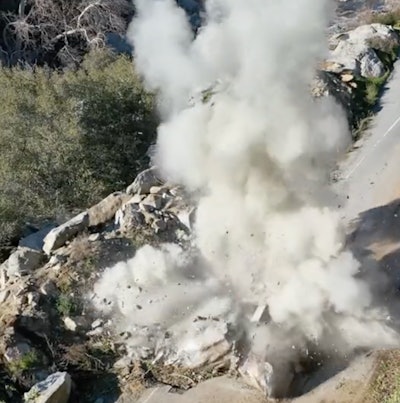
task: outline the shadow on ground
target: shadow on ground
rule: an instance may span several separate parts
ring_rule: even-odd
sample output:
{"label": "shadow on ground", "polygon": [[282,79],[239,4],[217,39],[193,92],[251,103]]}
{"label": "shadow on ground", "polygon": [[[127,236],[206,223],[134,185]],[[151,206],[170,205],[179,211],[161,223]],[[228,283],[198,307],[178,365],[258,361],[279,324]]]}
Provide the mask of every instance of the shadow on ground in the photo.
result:
{"label": "shadow on ground", "polygon": [[[380,206],[363,212],[351,223],[347,240],[347,248],[351,250],[355,257],[360,263],[360,270],[358,277],[367,282],[372,294],[372,308],[382,308],[388,311],[389,320],[388,325],[400,332],[400,198],[386,205]],[[326,382],[329,386],[337,376],[351,364],[355,357],[341,358],[329,357],[321,367],[309,373],[300,374],[292,386],[292,396],[297,397],[325,387]]]}
{"label": "shadow on ground", "polygon": [[366,211],[359,214],[358,218],[352,222],[352,231],[348,237],[347,242],[348,247],[361,264],[360,272],[359,276],[367,281],[371,289],[376,306],[385,306],[389,311],[393,326],[397,329],[400,329],[400,199],[396,199],[389,203]]}

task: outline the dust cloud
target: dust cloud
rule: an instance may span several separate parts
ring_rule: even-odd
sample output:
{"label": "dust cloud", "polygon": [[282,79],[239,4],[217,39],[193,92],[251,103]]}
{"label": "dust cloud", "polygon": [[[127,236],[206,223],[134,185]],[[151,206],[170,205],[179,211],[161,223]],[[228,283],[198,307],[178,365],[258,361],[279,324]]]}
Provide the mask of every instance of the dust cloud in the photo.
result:
{"label": "dust cloud", "polygon": [[[128,32],[135,48],[135,66],[143,76],[147,87],[157,93],[163,122],[159,128],[155,160],[165,177],[198,195],[195,234],[195,244],[202,263],[194,267],[186,252],[168,245],[158,250],[147,246],[131,260],[109,269],[98,285],[98,294],[107,296],[119,310],[125,324],[158,322],[167,327],[186,323],[189,315],[205,308],[229,316],[248,336],[253,351],[271,361],[292,360],[296,353],[311,343],[321,350],[345,354],[359,347],[389,346],[396,343],[397,335],[387,326],[385,309],[372,308],[370,288],[358,277],[359,263],[345,247],[345,236],[328,183],[329,173],[338,157],[348,146],[350,137],[343,111],[329,98],[313,100],[309,88],[318,62],[327,52],[325,33],[331,11],[328,0],[206,0],[203,27],[194,35],[184,13],[172,0],[136,0],[137,14]],[[270,318],[268,324],[256,326],[243,319],[240,306],[244,304],[267,305]],[[121,285],[129,281],[137,285],[146,277],[142,285],[153,293],[152,300],[162,297],[162,304],[145,304],[142,293],[120,294]]]}

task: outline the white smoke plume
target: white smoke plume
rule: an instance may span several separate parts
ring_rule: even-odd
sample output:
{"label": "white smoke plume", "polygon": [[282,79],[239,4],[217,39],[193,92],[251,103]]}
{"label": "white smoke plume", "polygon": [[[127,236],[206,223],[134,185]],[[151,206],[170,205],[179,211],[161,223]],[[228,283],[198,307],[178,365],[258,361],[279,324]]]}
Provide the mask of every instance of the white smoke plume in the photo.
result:
{"label": "white smoke plume", "polygon": [[[318,64],[327,50],[325,31],[330,17],[329,0],[209,0],[205,2],[206,12],[204,26],[194,35],[183,11],[171,0],[136,0],[137,15],[131,25],[129,35],[135,47],[135,64],[150,89],[157,91],[164,120],[159,129],[156,162],[167,178],[199,194],[196,224],[196,246],[213,274],[207,273],[196,282],[188,281],[180,287],[166,285],[173,283],[176,269],[182,277],[180,258],[174,261],[170,252],[147,250],[150,255],[169,261],[170,270],[163,264],[157,266],[163,277],[164,304],[138,315],[132,315],[132,321],[153,318],[166,320],[169,324],[178,322],[177,309],[188,304],[198,307],[220,293],[214,279],[223,284],[229,303],[251,302],[256,305],[268,304],[271,321],[269,326],[255,330],[253,350],[266,356],[274,344],[280,353],[293,345],[303,347],[309,342],[318,344],[321,349],[348,351],[357,347],[386,346],[394,343],[395,335],[384,323],[384,312],[371,308],[371,296],[367,285],[356,277],[360,266],[350,252],[344,250],[345,236],[328,184],[329,169],[351,141],[344,115],[331,99],[312,100],[309,87]],[[136,257],[119,272],[123,276],[141,266]],[[115,294],[114,279],[102,281],[111,294]],[[129,317],[131,308],[122,308],[123,313]],[[109,272],[114,277],[116,267]]]}

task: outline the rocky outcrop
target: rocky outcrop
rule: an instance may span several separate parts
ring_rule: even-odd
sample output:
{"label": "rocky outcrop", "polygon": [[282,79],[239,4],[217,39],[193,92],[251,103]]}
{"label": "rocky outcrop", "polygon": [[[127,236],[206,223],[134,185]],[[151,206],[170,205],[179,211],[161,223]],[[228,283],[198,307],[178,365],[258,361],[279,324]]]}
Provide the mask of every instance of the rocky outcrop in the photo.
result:
{"label": "rocky outcrop", "polygon": [[397,52],[400,46],[400,35],[391,27],[380,24],[370,24],[361,26],[348,32],[334,35],[330,38],[330,53],[326,60],[320,63],[318,72],[312,86],[312,93],[315,97],[326,96],[332,96],[343,108],[347,115],[350,127],[354,130],[353,134],[357,138],[359,122],[371,113],[371,110],[378,100],[381,87],[384,83],[393,67]]}
{"label": "rocky outcrop", "polygon": [[[332,49],[328,58],[327,71],[338,73],[346,71],[350,71],[357,75],[368,78],[373,77],[380,77],[384,75],[387,69],[378,56],[377,51],[390,52],[400,45],[400,40],[398,35],[394,29],[388,26],[381,24],[372,24],[368,25],[364,25],[346,33],[336,35],[330,39]],[[329,66],[333,67],[331,70]]]}
{"label": "rocky outcrop", "polygon": [[[143,186],[138,186],[145,176],[140,175],[134,183],[138,193],[136,194],[124,204],[121,207],[115,214],[115,224],[122,232],[126,234],[138,228],[151,228],[152,232],[161,236],[164,241],[174,242],[184,238],[190,232],[186,224],[179,219],[178,215],[184,216],[185,212],[191,211],[190,204],[184,200],[184,195],[173,194],[176,189],[167,185],[159,186],[152,186],[154,177]],[[158,185],[160,184],[157,179]]]}
{"label": "rocky outcrop", "polygon": [[86,211],[76,216],[70,220],[49,232],[44,239],[43,251],[48,255],[53,251],[59,248],[64,245],[67,241],[71,240],[75,235],[84,230],[88,228],[89,222],[89,215]]}
{"label": "rocky outcrop", "polygon": [[[132,257],[140,246],[148,244],[158,245],[164,242],[174,242],[186,247],[190,245],[190,223],[193,219],[193,205],[182,189],[174,185],[163,183],[156,174],[156,169],[152,168],[139,175],[129,188],[129,192],[115,192],[94,206],[58,226],[51,225],[29,235],[20,241],[20,245],[30,245],[34,247],[19,246],[0,268],[0,354],[7,372],[17,381],[20,390],[31,390],[27,396],[36,396],[34,402],[53,402],[52,388],[58,386],[57,382],[53,385],[51,376],[46,382],[32,386],[49,374],[54,366],[66,362],[78,370],[83,366],[98,371],[99,366],[104,370],[112,365],[115,356],[123,355],[124,351],[111,350],[96,356],[96,352],[104,348],[103,343],[113,346],[115,338],[115,324],[105,317],[99,318],[97,313],[88,312],[90,305],[85,299],[93,289],[93,283],[103,269]],[[221,334],[221,340],[214,346],[203,345],[196,354],[198,361],[210,362],[232,346]],[[65,337],[71,345],[63,345],[57,341]],[[65,382],[70,390],[68,376],[64,377]],[[128,368],[124,367],[117,370],[126,373]],[[50,389],[42,390],[43,385],[49,385]],[[55,399],[64,399],[55,392]],[[170,354],[165,359],[179,356]],[[98,340],[103,340],[98,347]]]}
{"label": "rocky outcrop", "polygon": [[[324,96],[331,96],[342,106],[347,116],[348,121],[350,124],[357,120],[357,114],[355,110],[355,97],[357,86],[354,75],[345,73],[339,74],[327,71],[321,69],[316,75],[312,84],[312,95],[317,98]],[[350,75],[351,81],[342,78]]]}
{"label": "rocky outcrop", "polygon": [[183,337],[179,337],[179,342],[175,351],[171,351],[164,358],[165,365],[176,365],[184,368],[193,369],[200,368],[214,363],[226,357],[230,360],[229,353],[230,355],[233,345],[232,340],[229,340],[228,333],[228,323],[222,320],[218,321],[205,318],[201,318],[192,323],[191,327]]}
{"label": "rocky outcrop", "polygon": [[90,208],[87,212],[89,217],[89,221],[88,226],[92,227],[104,224],[113,219],[117,211],[130,197],[126,193],[122,192],[116,192],[111,194],[96,205]]}
{"label": "rocky outcrop", "polygon": [[139,194],[145,194],[150,193],[150,189],[155,186],[159,186],[162,182],[157,171],[157,168],[152,167],[142,172],[137,176],[132,184],[126,189],[126,193],[130,195]]}

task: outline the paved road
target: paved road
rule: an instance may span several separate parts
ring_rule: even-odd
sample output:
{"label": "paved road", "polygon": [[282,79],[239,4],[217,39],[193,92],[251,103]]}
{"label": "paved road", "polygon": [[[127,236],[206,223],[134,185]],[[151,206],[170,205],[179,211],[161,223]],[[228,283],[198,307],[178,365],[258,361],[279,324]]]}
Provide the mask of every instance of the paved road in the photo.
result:
{"label": "paved road", "polygon": [[386,204],[400,196],[400,60],[395,65],[395,71],[381,100],[381,110],[374,119],[371,128],[357,145],[359,148],[352,151],[342,165],[342,180],[335,186],[339,192],[349,197],[347,204],[343,212],[343,217],[347,222],[356,218],[358,214],[378,206]]}

